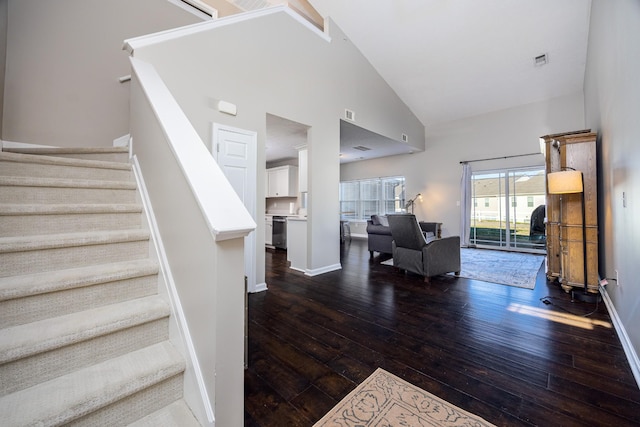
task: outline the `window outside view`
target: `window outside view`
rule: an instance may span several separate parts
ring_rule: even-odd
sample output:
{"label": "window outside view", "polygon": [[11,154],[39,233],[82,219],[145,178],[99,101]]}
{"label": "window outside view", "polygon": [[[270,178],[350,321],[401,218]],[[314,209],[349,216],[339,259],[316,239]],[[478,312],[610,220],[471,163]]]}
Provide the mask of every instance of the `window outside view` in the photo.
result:
{"label": "window outside view", "polygon": [[405,177],[388,177],[384,178],[379,178],[340,182],[340,211],[342,220],[367,220],[373,215],[383,215],[404,212],[405,198],[405,190],[404,192],[405,181]]}
{"label": "window outside view", "polygon": [[472,195],[470,243],[477,246],[496,247],[507,249],[518,249],[536,252],[546,252],[546,240],[544,228],[545,208],[545,172],[543,168],[481,172],[474,172],[472,178]]}

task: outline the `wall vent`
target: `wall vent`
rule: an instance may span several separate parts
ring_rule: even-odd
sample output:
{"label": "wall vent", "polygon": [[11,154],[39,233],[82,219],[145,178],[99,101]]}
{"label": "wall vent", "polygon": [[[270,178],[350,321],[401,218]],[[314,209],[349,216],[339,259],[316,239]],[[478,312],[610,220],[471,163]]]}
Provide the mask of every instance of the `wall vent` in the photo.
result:
{"label": "wall vent", "polygon": [[548,56],[545,52],[545,54],[537,55],[539,56],[534,57],[534,66],[537,66],[535,67],[546,65],[548,62]]}
{"label": "wall vent", "polygon": [[361,151],[369,151],[372,149],[364,146],[356,146],[354,147],[353,148],[353,149]]}
{"label": "wall vent", "polygon": [[402,141],[406,143],[407,141],[408,143],[408,135],[403,133],[402,134]]}
{"label": "wall vent", "polygon": [[347,109],[345,109],[345,119],[352,121],[355,121],[355,115],[354,111]]}

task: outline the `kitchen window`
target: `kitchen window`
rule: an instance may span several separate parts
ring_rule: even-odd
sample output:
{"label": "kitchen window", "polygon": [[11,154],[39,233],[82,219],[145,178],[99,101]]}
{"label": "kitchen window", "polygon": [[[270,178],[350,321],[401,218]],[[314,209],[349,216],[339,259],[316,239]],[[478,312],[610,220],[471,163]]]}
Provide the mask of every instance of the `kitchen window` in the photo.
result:
{"label": "kitchen window", "polygon": [[341,218],[344,220],[365,220],[370,218],[373,214],[382,215],[404,212],[405,200],[405,178],[401,176],[378,178],[340,182],[340,200]]}

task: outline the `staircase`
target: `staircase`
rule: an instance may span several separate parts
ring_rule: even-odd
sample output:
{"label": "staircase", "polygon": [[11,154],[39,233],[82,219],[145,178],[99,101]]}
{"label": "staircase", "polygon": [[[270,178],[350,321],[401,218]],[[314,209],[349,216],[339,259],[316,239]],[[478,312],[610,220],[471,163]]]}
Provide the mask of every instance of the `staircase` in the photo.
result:
{"label": "staircase", "polygon": [[6,149],[0,153],[0,417],[2,426],[43,425],[86,425],[195,426],[199,425],[182,398],[185,361],[168,340],[170,307],[158,294],[158,264],[151,255],[150,238],[128,156],[128,149],[36,149],[22,150]]}

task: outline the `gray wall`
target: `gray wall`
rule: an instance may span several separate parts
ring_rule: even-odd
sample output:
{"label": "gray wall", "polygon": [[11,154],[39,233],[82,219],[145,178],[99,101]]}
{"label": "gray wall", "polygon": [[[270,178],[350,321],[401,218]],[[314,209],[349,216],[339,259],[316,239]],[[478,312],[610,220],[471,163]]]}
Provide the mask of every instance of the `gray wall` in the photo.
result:
{"label": "gray wall", "polygon": [[[614,278],[616,269],[619,273],[619,283],[612,282],[607,289],[637,355],[640,350],[640,331],[637,327],[640,323],[640,263],[640,244],[640,167],[640,47],[640,3],[636,0],[593,0],[592,6],[587,64],[585,79],[585,113],[587,126],[598,132],[600,145],[600,200],[599,219],[601,251],[601,274]],[[626,196],[626,208],[623,204],[623,192]]]}
{"label": "gray wall", "polygon": [[8,0],[0,0],[0,140],[2,136],[3,99],[4,97],[5,77],[6,55],[7,34],[8,14]]}
{"label": "gray wall", "polygon": [[[337,27],[331,26],[331,43],[284,11],[230,25],[223,25],[211,30],[191,35],[159,45],[137,48],[133,55],[154,65],[206,144],[211,144],[211,127],[214,122],[258,132],[257,212],[261,214],[265,207],[264,189],[266,124],[266,113],[272,114],[310,126],[308,133],[309,165],[309,244],[307,268],[315,271],[339,265],[339,144],[340,120],[346,107],[357,112],[358,125],[388,137],[398,137],[403,132],[409,135],[409,140],[424,145],[424,127],[351,43],[346,40]],[[260,275],[264,274],[264,221],[261,216],[257,221],[257,282],[262,283]],[[237,104],[238,116],[221,115],[215,108],[217,99]]]}
{"label": "gray wall", "polygon": [[200,19],[165,0],[60,0],[52,1],[30,0],[9,0],[5,88],[2,139],[17,142],[63,146],[111,146],[114,139],[129,133],[129,83],[120,84],[117,78],[131,73],[128,58],[122,47],[125,38],[199,22]]}
{"label": "gray wall", "polygon": [[[414,211],[419,220],[443,222],[443,235],[459,235],[460,207],[456,205],[460,198],[461,161],[533,153],[540,153],[539,137],[551,133],[584,129],[583,98],[581,92],[541,102],[511,108],[456,121],[429,126],[426,131],[426,148],[424,152],[344,164],[341,168],[341,180],[349,180],[383,176],[403,175],[406,179],[406,191],[409,198],[420,192],[424,200],[416,203]],[[489,170],[499,168],[544,165],[544,157],[540,154],[497,161],[471,163],[473,170]]]}

